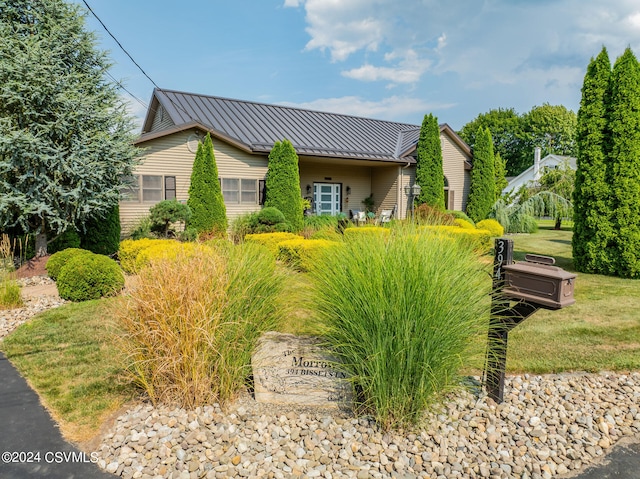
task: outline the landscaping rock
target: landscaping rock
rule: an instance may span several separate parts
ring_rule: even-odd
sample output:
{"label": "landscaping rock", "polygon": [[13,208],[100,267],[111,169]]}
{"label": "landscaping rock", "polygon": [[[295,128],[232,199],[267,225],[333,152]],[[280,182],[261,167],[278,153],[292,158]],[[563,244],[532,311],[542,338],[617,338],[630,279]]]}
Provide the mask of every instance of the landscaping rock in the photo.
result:
{"label": "landscaping rock", "polygon": [[[487,478],[551,477],[572,472],[594,463],[622,436],[640,436],[640,374],[604,374],[566,374],[542,376],[525,375],[508,377],[505,386],[505,402],[497,405],[482,393],[463,391],[451,395],[440,410],[429,415],[422,427],[403,433],[382,431],[367,418],[356,419],[340,410],[332,410],[257,403],[252,398],[244,397],[224,411],[216,404],[190,411],[162,406],[139,405],[119,418],[113,430],[103,438],[99,451],[101,468],[112,470],[117,463],[116,473],[123,477],[232,477],[367,477],[376,478],[399,477],[424,478],[430,477]],[[152,448],[139,448],[140,438],[147,436]],[[196,436],[207,440],[190,440]]]}

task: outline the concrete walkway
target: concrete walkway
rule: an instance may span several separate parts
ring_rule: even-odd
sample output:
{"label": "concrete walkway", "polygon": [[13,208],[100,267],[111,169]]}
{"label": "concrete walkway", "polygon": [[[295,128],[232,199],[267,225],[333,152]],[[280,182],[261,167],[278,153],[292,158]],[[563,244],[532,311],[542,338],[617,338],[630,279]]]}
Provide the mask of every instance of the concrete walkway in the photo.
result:
{"label": "concrete walkway", "polygon": [[91,456],[83,453],[64,440],[56,424],[41,404],[39,398],[4,355],[0,354],[0,478],[5,479],[113,479],[115,476],[102,471],[92,462]]}

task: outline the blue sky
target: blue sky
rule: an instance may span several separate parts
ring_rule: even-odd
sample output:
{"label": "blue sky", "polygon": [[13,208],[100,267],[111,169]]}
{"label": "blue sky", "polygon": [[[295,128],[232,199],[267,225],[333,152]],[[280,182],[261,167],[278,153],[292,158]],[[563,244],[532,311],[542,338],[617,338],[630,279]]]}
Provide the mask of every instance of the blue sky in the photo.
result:
{"label": "blue sky", "polygon": [[[629,46],[640,57],[640,2],[636,0],[398,0],[193,0],[186,2],[163,0],[87,0],[88,4],[158,86],[162,88],[420,124],[425,114],[432,113],[457,130],[480,114],[495,108],[513,108],[521,114],[542,103],[560,104],[577,112],[583,78],[590,59],[606,45],[612,62]],[[100,48],[108,51],[115,64],[110,73],[146,104],[154,88],[92,16],[87,16],[87,27],[98,34]],[[143,117],[144,106],[132,99],[132,114]]]}

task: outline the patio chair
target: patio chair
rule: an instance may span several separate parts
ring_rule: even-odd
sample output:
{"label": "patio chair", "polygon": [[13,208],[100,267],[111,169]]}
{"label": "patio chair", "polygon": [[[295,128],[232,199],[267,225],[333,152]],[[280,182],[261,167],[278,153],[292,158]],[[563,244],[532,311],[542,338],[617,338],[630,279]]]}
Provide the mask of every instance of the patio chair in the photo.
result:
{"label": "patio chair", "polygon": [[393,210],[382,210],[377,220],[377,224],[383,224],[388,223],[393,215]]}
{"label": "patio chair", "polygon": [[357,210],[353,210],[351,211],[352,215],[352,221],[357,224],[365,223],[367,218],[366,217],[366,213],[363,211]]}

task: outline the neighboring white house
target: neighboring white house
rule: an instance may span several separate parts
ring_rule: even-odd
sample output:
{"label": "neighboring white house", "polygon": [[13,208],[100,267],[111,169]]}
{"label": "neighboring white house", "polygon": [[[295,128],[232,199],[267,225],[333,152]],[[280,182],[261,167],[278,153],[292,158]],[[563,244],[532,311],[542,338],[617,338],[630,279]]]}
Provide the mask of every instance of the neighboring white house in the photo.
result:
{"label": "neighboring white house", "polygon": [[576,158],[567,156],[563,156],[551,154],[541,159],[541,150],[538,146],[534,153],[534,164],[519,175],[509,180],[508,184],[503,190],[503,194],[517,191],[524,185],[535,186],[538,181],[544,172],[545,167],[552,168],[557,168],[564,164],[568,164],[571,169],[576,170]]}

